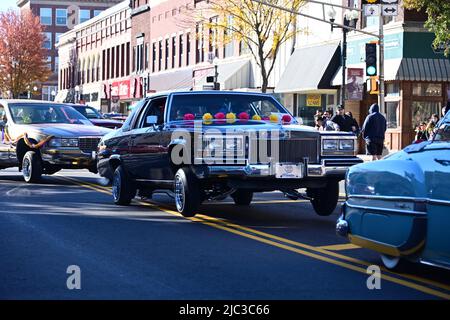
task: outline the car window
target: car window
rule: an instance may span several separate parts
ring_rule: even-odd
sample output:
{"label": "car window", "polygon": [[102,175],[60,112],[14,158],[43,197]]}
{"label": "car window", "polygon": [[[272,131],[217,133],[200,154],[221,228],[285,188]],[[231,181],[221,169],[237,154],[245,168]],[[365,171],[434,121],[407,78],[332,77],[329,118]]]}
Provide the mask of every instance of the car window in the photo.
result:
{"label": "car window", "polygon": [[137,103],[131,108],[132,110],[131,114],[128,116],[124,123],[122,127],[122,131],[127,131],[131,129],[134,119],[137,118],[138,115],[143,106],[147,103],[148,100],[144,99]]}
{"label": "car window", "polygon": [[166,104],[167,98],[163,97],[165,98],[159,98],[151,100],[148,106],[142,111],[138,121],[136,123],[135,128],[144,128],[153,126],[151,124],[147,124],[145,120],[146,120],[148,116],[157,116],[158,120],[157,124],[159,125],[164,123],[164,115]]}
{"label": "car window", "polygon": [[0,105],[0,123],[1,121],[6,122],[6,111],[3,105]]}
{"label": "car window", "polygon": [[271,114],[283,114],[289,112],[282,107],[271,97],[260,95],[217,94],[177,94],[172,97],[170,116],[170,121],[183,120],[186,114],[192,114],[197,119],[202,119],[203,115],[207,113],[214,115],[218,113],[233,113],[237,115],[241,113],[246,113],[251,117],[257,115],[263,118],[270,117]]}
{"label": "car window", "polygon": [[59,123],[76,124],[93,125],[90,121],[72,107],[67,105],[57,104],[48,104],[44,103],[40,104],[26,103],[14,103],[9,105],[9,106],[13,121],[17,124],[44,124]]}
{"label": "car window", "polygon": [[74,108],[84,116],[89,119],[99,119],[100,117],[100,116],[93,108],[87,107],[76,107]]}

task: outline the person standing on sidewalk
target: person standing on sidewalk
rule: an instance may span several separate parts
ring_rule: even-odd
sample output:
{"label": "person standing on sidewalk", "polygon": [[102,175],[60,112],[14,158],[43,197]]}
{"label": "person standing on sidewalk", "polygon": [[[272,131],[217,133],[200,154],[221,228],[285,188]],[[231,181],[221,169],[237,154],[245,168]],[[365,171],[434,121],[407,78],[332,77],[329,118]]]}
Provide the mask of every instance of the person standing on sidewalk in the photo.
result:
{"label": "person standing on sidewalk", "polygon": [[339,129],[339,131],[350,132],[354,132],[353,127],[353,120],[349,116],[345,114],[345,108],[342,106],[338,106],[338,110],[336,115],[334,115],[331,119],[331,121],[337,125]]}
{"label": "person standing on sidewalk", "polygon": [[387,128],[387,124],[386,119],[379,111],[379,104],[372,104],[369,110],[369,114],[366,118],[361,130],[364,139],[366,143],[367,149],[367,153],[372,156],[373,161],[381,159],[384,144],[385,134]]}

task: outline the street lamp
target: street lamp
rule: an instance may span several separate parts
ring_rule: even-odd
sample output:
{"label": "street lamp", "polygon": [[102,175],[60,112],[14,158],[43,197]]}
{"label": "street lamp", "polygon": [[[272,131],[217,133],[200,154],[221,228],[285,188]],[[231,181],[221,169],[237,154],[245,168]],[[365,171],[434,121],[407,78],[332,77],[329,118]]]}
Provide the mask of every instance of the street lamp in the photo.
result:
{"label": "street lamp", "polygon": [[218,68],[219,61],[218,57],[215,57],[212,62],[214,66],[214,73],[215,71],[214,78],[214,90],[220,90],[220,84],[218,82],[218,75],[219,77]]}
{"label": "street lamp", "polygon": [[340,102],[341,106],[345,108],[346,79],[346,71],[347,49],[347,34],[349,29],[345,27],[355,28],[359,17],[359,12],[356,10],[345,10],[343,17],[343,27],[334,24],[336,16],[336,11],[332,6],[328,13],[329,20],[331,23],[331,29],[332,33],[335,28],[342,28],[343,30],[342,51],[341,55],[342,77],[342,82]]}

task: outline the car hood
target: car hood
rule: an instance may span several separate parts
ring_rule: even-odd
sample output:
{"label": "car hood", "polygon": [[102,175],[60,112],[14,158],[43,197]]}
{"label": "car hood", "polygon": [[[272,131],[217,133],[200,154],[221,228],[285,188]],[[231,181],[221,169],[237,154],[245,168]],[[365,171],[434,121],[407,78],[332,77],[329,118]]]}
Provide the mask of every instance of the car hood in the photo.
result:
{"label": "car hood", "polygon": [[92,123],[99,126],[106,125],[116,125],[117,127],[121,127],[123,124],[123,122],[115,120],[109,119],[89,119]]}
{"label": "car hood", "polygon": [[33,124],[35,125],[21,125],[21,130],[29,134],[37,134],[49,136],[60,137],[68,137],[66,138],[85,136],[103,136],[113,130],[92,125],[65,124],[45,124],[39,125]]}

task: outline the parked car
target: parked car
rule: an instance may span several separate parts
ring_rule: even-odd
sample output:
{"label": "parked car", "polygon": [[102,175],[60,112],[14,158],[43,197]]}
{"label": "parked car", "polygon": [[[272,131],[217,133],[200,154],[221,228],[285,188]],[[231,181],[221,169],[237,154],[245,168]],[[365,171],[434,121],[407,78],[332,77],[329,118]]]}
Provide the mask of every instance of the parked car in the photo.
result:
{"label": "parked car", "polygon": [[19,100],[0,100],[0,128],[1,132],[0,149],[0,169],[11,167],[17,167],[22,171],[25,182],[38,182],[43,174],[51,175],[64,168],[73,169],[88,169],[93,172],[97,172],[96,165],[96,154],[97,146],[102,136],[113,130],[94,126],[87,118],[68,105],[41,101]]}
{"label": "parked car", "polygon": [[108,119],[103,116],[98,110],[92,107],[84,105],[71,105],[72,107],[88,119],[96,126],[98,126],[112,129],[116,129],[121,127],[124,121],[120,121],[112,119]]}
{"label": "parked car", "polygon": [[[222,199],[230,195],[237,205],[250,205],[254,192],[281,190],[289,197],[297,199],[302,197],[310,199],[316,212],[320,215],[330,215],[337,205],[339,194],[339,181],[344,179],[348,167],[363,161],[355,156],[356,137],[350,133],[336,132],[321,134],[312,128],[299,125],[284,107],[270,95],[238,92],[203,91],[199,92],[175,92],[157,95],[144,99],[135,107],[122,128],[104,137],[99,145],[98,160],[98,169],[101,176],[112,179],[114,202],[120,205],[129,205],[139,189],[140,194],[148,195],[157,189],[173,189],[177,210],[185,216],[193,216],[201,203],[205,200]],[[297,192],[298,188],[307,188],[307,196]]]}
{"label": "parked car", "polygon": [[450,269],[450,238],[448,234],[450,226],[450,111],[438,125],[433,140],[412,145],[399,152],[389,156],[380,161],[361,164],[350,168],[346,180],[347,200],[343,207],[343,213],[337,223],[337,232],[359,246],[371,249],[380,253],[383,264],[389,269],[398,270],[404,269],[409,260]]}
{"label": "parked car", "polygon": [[103,115],[105,119],[109,119],[118,121],[123,122],[127,119],[127,115],[118,113],[107,113]]}

